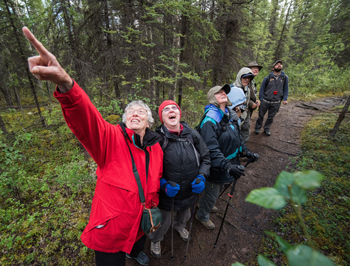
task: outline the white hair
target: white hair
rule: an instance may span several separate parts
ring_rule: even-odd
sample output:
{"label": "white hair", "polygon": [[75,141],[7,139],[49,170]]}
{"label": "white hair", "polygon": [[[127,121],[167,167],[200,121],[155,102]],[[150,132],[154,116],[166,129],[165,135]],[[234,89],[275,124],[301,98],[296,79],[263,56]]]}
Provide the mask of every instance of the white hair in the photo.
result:
{"label": "white hair", "polygon": [[145,104],[142,100],[137,100],[129,103],[126,107],[122,116],[122,122],[125,123],[126,123],[126,114],[128,109],[132,107],[138,105],[136,106],[140,106],[145,109],[146,109],[147,113],[147,121],[149,125],[149,127],[153,127],[152,126],[154,122],[154,118],[153,120],[151,109],[147,106],[149,105]]}

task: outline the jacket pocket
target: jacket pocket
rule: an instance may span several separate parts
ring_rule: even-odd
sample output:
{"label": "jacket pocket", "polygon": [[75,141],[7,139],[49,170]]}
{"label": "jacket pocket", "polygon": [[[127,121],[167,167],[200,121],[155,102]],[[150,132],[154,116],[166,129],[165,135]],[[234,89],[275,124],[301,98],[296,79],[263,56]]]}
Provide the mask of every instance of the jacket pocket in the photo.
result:
{"label": "jacket pocket", "polygon": [[97,226],[92,229],[89,233],[91,234],[91,239],[94,246],[104,249],[110,249],[113,247],[117,247],[125,244],[130,237],[131,236],[132,228],[134,224],[134,220],[130,214],[120,213],[113,218],[109,220],[102,224],[100,224],[104,226]]}

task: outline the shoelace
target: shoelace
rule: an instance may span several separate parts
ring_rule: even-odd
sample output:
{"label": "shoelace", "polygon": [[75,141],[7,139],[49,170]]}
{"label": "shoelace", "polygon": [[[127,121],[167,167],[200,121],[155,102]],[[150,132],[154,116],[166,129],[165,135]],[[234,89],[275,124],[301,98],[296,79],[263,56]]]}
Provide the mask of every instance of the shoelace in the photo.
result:
{"label": "shoelace", "polygon": [[154,244],[154,249],[155,251],[159,251],[160,243],[161,242],[157,242],[155,243]]}
{"label": "shoelace", "polygon": [[184,229],[186,228],[182,228],[181,230],[180,228],[181,233],[185,236],[187,237],[188,236],[188,232]]}

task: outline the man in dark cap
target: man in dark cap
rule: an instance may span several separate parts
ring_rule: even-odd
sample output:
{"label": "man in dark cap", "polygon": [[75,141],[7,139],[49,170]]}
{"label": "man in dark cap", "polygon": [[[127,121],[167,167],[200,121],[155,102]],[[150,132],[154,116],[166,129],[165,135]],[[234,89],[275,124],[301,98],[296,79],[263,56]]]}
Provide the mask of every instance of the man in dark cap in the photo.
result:
{"label": "man in dark cap", "polygon": [[261,86],[259,94],[259,98],[261,102],[259,109],[259,116],[256,122],[255,129],[255,133],[259,134],[261,127],[262,127],[264,115],[268,112],[268,117],[264,125],[264,131],[267,136],[271,136],[270,129],[273,122],[273,119],[279,110],[282,100],[285,106],[288,102],[287,103],[288,95],[288,84],[289,80],[287,75],[282,71],[283,65],[281,60],[277,60],[273,65],[273,71],[266,77],[264,79]]}

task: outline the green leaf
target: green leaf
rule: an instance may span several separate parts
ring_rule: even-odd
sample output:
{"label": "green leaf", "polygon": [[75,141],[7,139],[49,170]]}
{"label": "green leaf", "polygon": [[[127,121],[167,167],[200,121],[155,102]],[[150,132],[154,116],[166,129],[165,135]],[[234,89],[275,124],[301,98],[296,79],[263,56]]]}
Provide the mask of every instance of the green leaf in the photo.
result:
{"label": "green leaf", "polygon": [[324,177],[321,173],[318,172],[313,170],[309,170],[309,171],[298,172],[294,173],[295,181],[298,185],[306,189],[314,189],[320,186],[321,186],[321,182],[323,181]]}
{"label": "green leaf", "polygon": [[276,235],[276,237],[275,235],[276,239],[280,246],[282,251],[285,253],[288,249],[293,248],[293,246],[286,241],[280,237]]}
{"label": "green leaf", "polygon": [[275,266],[277,265],[270,260],[264,256],[260,254],[258,256],[258,262],[260,266]]}
{"label": "green leaf", "polygon": [[293,184],[294,180],[294,175],[285,171],[282,171],[279,175],[274,186],[274,188],[278,190],[281,194],[289,199],[290,197],[288,189],[288,186]]}
{"label": "green leaf", "polygon": [[287,250],[285,253],[286,257],[287,255],[288,262],[290,266],[334,266],[333,262],[328,259],[327,257],[315,250],[306,245],[299,245]]}
{"label": "green leaf", "polygon": [[298,204],[302,204],[306,202],[307,200],[307,194],[305,189],[297,185],[293,185],[291,192],[292,193],[293,201]]}
{"label": "green leaf", "polygon": [[245,265],[238,262],[235,263],[230,266],[245,266]]}
{"label": "green leaf", "polygon": [[246,201],[250,202],[255,204],[266,208],[277,209],[283,208],[286,204],[286,202],[283,196],[275,188],[265,187],[266,188],[256,189],[250,192],[246,199]]}

